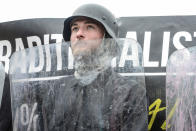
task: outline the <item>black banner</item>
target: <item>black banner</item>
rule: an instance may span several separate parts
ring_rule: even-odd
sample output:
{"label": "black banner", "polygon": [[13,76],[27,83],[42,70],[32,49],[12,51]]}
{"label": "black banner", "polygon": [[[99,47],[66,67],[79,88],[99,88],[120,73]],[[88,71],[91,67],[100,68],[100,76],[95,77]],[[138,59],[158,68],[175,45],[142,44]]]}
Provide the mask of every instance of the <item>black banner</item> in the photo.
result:
{"label": "black banner", "polygon": [[[143,57],[146,79],[146,83],[147,93],[149,100],[149,122],[148,129],[153,131],[166,130],[166,122],[165,124],[166,116],[166,108],[165,85],[166,67],[167,61],[170,55],[175,51],[186,47],[190,47],[196,45],[196,16],[156,16],[152,17],[124,17],[118,19],[119,25],[119,37],[125,38],[133,38],[137,40],[141,45],[143,49]],[[62,34],[63,28],[63,17],[58,19],[31,19],[0,23],[0,60],[4,65],[6,72],[10,71],[9,70],[9,60],[13,52],[27,48],[39,45],[60,42],[63,40]]]}

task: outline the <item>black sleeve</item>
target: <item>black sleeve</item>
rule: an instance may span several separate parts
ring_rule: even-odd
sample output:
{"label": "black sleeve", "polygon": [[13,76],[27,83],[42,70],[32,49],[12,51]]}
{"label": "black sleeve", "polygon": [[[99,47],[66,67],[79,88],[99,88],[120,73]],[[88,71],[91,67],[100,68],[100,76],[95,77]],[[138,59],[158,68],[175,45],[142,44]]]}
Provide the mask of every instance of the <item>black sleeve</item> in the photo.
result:
{"label": "black sleeve", "polygon": [[114,86],[114,88],[116,84],[115,100],[114,108],[115,110],[115,122],[116,120],[115,126],[117,130],[126,131],[147,131],[148,129],[148,117],[147,106],[146,91],[144,82],[140,82],[140,81],[134,78],[134,79],[129,78],[125,77],[127,78],[122,78],[117,80],[117,82]]}
{"label": "black sleeve", "polygon": [[6,75],[4,85],[2,100],[0,110],[0,131],[11,131],[12,129],[12,120],[11,105],[10,87],[10,84],[8,75]]}
{"label": "black sleeve", "polygon": [[138,86],[134,87],[136,88],[129,94],[131,95],[129,101],[127,101],[124,108],[123,117],[123,131],[147,131],[148,129],[148,118],[147,105],[147,101],[146,94],[145,90],[143,90]]}

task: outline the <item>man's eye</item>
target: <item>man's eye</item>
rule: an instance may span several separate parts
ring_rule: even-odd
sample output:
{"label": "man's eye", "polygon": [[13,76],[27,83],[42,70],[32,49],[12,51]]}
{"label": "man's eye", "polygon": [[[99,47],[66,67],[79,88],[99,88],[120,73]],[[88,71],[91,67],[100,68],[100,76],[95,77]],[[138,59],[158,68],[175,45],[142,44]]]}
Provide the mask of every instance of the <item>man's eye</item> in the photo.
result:
{"label": "man's eye", "polygon": [[74,32],[78,31],[78,27],[72,27],[72,32]]}
{"label": "man's eye", "polygon": [[94,29],[94,26],[92,25],[88,25],[87,28],[90,29]]}

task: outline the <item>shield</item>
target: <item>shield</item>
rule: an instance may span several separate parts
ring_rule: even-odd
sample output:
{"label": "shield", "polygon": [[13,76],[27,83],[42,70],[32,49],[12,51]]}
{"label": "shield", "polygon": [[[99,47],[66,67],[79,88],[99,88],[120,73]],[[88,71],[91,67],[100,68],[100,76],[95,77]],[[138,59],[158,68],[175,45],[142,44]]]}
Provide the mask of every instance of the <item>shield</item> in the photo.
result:
{"label": "shield", "polygon": [[196,115],[195,117],[196,111],[196,83],[195,85],[196,77],[196,47],[192,47],[187,49],[179,50],[172,54],[168,62],[167,68],[166,85],[166,92],[167,114],[167,130],[170,131],[195,131],[196,129]]}
{"label": "shield", "polygon": [[1,104],[3,91],[5,78],[5,72],[3,64],[0,62],[0,106],[1,108]]}
{"label": "shield", "polygon": [[146,92],[143,66],[142,59],[142,50],[139,44],[135,41],[131,39],[105,39],[101,40],[72,42],[70,45],[70,42],[50,44],[31,48],[14,53],[11,59],[10,73],[11,89],[12,105],[13,127],[14,131],[31,131],[57,131],[61,130],[78,131],[83,130],[87,131],[114,130],[134,130],[142,131],[147,130],[147,115]]}

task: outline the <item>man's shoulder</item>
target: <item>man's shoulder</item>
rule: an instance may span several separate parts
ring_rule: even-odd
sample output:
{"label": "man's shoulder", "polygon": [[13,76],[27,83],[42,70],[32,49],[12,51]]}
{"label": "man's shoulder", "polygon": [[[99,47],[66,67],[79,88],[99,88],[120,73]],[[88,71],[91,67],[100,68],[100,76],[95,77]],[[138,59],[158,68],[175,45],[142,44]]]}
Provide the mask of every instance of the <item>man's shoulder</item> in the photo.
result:
{"label": "man's shoulder", "polygon": [[109,78],[113,86],[114,84],[114,87],[122,87],[127,88],[133,90],[139,90],[143,91],[147,90],[145,88],[145,80],[143,76],[124,76],[114,71],[113,71],[111,75],[109,77],[111,78]]}

